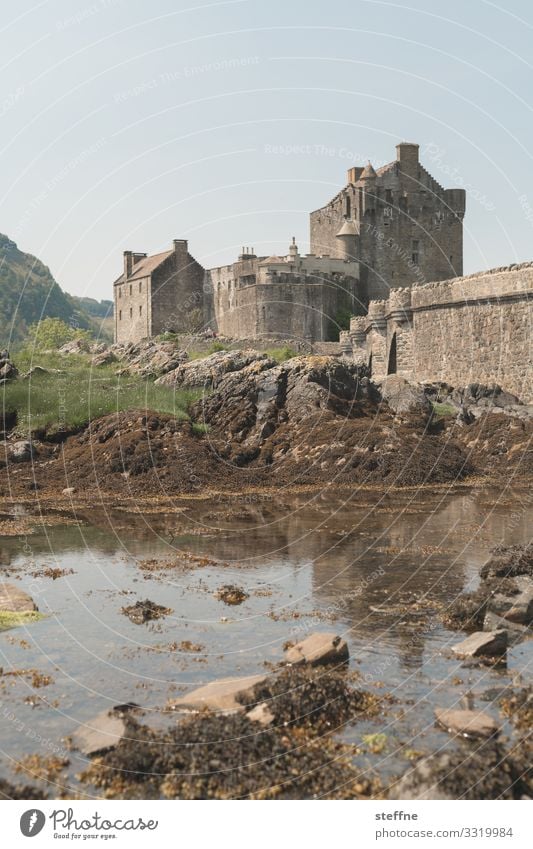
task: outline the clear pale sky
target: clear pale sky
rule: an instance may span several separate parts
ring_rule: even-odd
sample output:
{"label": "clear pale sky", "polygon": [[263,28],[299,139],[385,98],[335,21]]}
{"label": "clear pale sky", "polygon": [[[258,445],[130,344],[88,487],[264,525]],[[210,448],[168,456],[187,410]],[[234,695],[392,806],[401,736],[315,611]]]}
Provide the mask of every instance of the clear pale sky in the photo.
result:
{"label": "clear pale sky", "polygon": [[41,257],[67,292],[110,299],[112,281],[121,271],[123,249],[152,252],[168,249],[173,238],[188,238],[191,252],[207,267],[233,260],[241,245],[254,246],[259,253],[285,252],[293,234],[304,253],[308,248],[308,212],[324,204],[344,184],[346,168],[370,160],[377,166],[395,158],[395,144],[402,139],[420,143],[422,162],[444,187],[466,187],[465,273],[533,258],[533,5],[526,1],[348,0],[234,0],[210,3],[205,0],[20,0],[2,5],[0,64],[1,231],[15,239],[21,249]]}

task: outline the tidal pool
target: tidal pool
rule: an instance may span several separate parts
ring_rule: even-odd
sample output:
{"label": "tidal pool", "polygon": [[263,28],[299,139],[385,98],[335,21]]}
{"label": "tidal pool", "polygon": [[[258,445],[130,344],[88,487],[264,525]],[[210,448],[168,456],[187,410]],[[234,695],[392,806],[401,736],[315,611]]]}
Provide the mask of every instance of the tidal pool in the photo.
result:
{"label": "tidal pool", "polygon": [[[12,516],[32,524],[34,532],[0,537],[0,567],[3,577],[31,593],[45,619],[0,633],[0,772],[13,781],[13,766],[30,753],[44,757],[66,753],[64,738],[101,711],[126,702],[138,703],[146,712],[142,721],[155,726],[177,720],[160,712],[168,699],[215,678],[256,673],[282,660],[284,644],[318,630],[335,631],[348,639],[352,668],[360,673],[361,686],[393,697],[382,717],[346,726],[342,738],[362,746],[379,732],[379,746],[367,744],[369,764],[386,776],[406,771],[406,749],[424,753],[454,742],[434,726],[434,706],[457,706],[463,698],[491,713],[493,699],[518,673],[526,678],[531,667],[533,641],[522,642],[509,650],[506,666],[496,668],[464,664],[450,653],[450,646],[463,637],[442,627],[440,613],[459,593],[476,586],[478,571],[493,545],[528,542],[533,509],[524,491],[507,489],[504,496],[492,490],[458,487],[394,492],[330,490],[279,496],[269,494],[182,501],[176,507],[138,504],[135,510],[78,507],[74,516],[56,516],[49,526],[20,505],[4,509],[4,526]],[[145,598],[172,610],[165,617],[138,626],[121,609]],[[236,584],[249,595],[241,605],[229,606],[216,596],[225,584]],[[87,759],[69,750],[69,787]],[[167,567],[177,551],[195,554],[187,568]]]}

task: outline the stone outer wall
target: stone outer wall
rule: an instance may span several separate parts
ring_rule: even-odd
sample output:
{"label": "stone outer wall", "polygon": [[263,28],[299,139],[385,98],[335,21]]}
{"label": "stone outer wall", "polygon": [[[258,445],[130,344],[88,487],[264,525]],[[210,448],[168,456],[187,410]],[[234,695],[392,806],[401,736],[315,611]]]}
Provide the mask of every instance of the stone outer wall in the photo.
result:
{"label": "stone outer wall", "polygon": [[[378,379],[393,371],[415,381],[444,381],[458,387],[474,382],[498,384],[527,403],[533,403],[532,347],[533,299],[533,263],[521,265],[413,288],[393,291],[389,300],[370,304],[363,334],[361,317],[353,318],[350,335],[354,356],[360,361],[372,361],[372,375]],[[390,355],[395,344],[395,358]]]}

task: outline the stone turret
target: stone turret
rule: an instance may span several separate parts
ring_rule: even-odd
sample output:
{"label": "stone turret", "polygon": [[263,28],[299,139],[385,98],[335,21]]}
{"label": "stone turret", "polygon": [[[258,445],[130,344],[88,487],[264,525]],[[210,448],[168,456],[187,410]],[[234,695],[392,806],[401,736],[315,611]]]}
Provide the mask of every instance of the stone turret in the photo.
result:
{"label": "stone turret", "polygon": [[352,220],[346,219],[341,228],[336,235],[336,238],[340,245],[340,253],[341,257],[347,260],[354,260],[356,255],[356,241],[359,234],[359,226]]}
{"label": "stone turret", "polygon": [[410,320],[412,316],[411,303],[411,289],[407,287],[390,290],[388,302],[388,317],[398,321]]}
{"label": "stone turret", "polygon": [[368,309],[368,320],[373,329],[382,329],[386,328],[386,317],[388,309],[388,302],[385,300],[376,300],[370,302]]}
{"label": "stone turret", "polygon": [[354,360],[359,363],[366,363],[368,358],[366,347],[366,336],[368,321],[367,316],[357,316],[350,319],[350,330],[349,332],[352,352]]}

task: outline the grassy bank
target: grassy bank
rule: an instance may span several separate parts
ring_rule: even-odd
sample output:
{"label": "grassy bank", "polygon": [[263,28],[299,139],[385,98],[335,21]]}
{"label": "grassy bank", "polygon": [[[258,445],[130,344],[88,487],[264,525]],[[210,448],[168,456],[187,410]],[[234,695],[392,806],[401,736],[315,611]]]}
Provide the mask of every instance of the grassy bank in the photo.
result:
{"label": "grassy bank", "polygon": [[188,419],[188,405],[200,395],[197,391],[175,390],[169,387],[157,386],[151,381],[135,375],[118,376],[119,364],[115,363],[105,366],[91,367],[90,358],[80,355],[44,354],[23,352],[16,357],[15,363],[21,374],[36,366],[47,369],[47,373],[35,373],[28,379],[15,381],[4,386],[1,397],[3,413],[7,420],[16,415],[16,432],[23,436],[33,432],[45,430],[49,434],[81,428],[92,420],[101,416],[130,409],[147,409],[172,415],[178,419]]}

